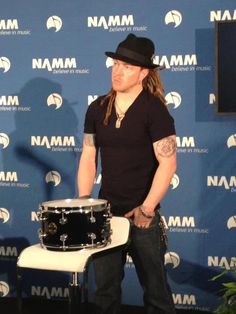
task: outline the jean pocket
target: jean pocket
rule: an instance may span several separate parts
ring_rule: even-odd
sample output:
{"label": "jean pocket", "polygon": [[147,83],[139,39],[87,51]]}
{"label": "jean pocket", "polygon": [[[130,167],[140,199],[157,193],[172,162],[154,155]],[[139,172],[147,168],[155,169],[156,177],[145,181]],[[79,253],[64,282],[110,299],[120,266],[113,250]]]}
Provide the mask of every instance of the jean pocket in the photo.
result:
{"label": "jean pocket", "polygon": [[159,220],[156,214],[152,219],[150,223],[149,227],[145,228],[143,228],[133,224],[132,227],[136,230],[138,230],[142,232],[146,232],[151,231],[157,229],[158,229],[159,225]]}

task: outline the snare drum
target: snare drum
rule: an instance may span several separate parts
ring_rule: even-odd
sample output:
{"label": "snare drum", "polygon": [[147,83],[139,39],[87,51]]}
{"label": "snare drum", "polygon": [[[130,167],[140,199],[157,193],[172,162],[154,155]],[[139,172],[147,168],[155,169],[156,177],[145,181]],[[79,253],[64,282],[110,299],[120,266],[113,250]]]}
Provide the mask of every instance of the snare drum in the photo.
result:
{"label": "snare drum", "polygon": [[110,209],[107,201],[102,199],[96,199],[90,198],[88,199],[75,199],[55,200],[42,203],[39,208],[40,210],[38,214],[41,224],[41,228],[39,231],[39,236],[42,246],[50,250],[57,250],[61,251],[72,250],[76,250],[84,248],[94,248],[106,246],[110,241],[111,232],[110,225],[110,217],[111,219]]}

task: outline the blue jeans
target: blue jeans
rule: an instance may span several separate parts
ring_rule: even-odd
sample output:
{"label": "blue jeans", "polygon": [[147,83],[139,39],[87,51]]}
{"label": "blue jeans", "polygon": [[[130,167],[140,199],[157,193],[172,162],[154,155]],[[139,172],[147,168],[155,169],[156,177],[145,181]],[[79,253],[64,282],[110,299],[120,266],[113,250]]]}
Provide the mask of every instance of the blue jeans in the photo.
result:
{"label": "blue jeans", "polygon": [[165,246],[161,238],[161,232],[159,224],[160,215],[157,213],[153,219],[148,229],[142,229],[131,224],[130,240],[126,248],[111,250],[95,257],[93,261],[95,277],[95,281],[97,288],[94,297],[94,301],[96,309],[96,314],[119,314],[121,305],[121,283],[124,276],[124,268],[127,252],[132,258],[135,266],[139,281],[143,289],[143,298],[146,314],[174,314],[175,310],[171,292],[167,281],[164,263]]}

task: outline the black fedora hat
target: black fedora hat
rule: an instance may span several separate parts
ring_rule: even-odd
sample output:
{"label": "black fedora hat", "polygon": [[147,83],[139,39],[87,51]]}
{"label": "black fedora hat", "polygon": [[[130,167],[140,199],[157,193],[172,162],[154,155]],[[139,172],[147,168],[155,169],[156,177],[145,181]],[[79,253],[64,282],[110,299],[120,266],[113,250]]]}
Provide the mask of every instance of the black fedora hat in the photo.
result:
{"label": "black fedora hat", "polygon": [[137,37],[137,36],[133,34],[129,34],[126,38],[125,40],[120,43],[119,44],[116,50],[116,52],[105,52],[105,54],[113,59],[120,60],[128,63],[134,65],[152,69],[153,68],[159,67],[159,65],[153,63],[153,59],[155,50],[155,46],[153,42],[148,38],[142,37]]}

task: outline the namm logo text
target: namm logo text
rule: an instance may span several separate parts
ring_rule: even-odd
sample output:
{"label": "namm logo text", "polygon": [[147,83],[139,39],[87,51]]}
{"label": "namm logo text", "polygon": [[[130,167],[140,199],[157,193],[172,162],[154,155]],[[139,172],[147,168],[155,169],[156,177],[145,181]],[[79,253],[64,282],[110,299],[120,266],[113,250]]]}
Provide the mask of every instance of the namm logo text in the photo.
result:
{"label": "namm logo text", "polygon": [[89,16],[87,19],[87,24],[88,28],[102,28],[105,30],[109,30],[109,32],[113,32],[136,31],[145,31],[147,30],[147,26],[139,26],[135,25],[134,16],[131,14],[127,15],[112,15],[107,17],[103,16]]}
{"label": "namm logo text", "polygon": [[223,10],[219,10],[215,11],[210,11],[210,20],[211,22],[220,21],[227,21],[236,20],[236,10],[232,11],[232,12],[228,10],[221,11]]}
{"label": "namm logo text", "polygon": [[52,137],[44,136],[31,136],[31,146],[40,147],[44,147],[52,151],[59,152],[65,152],[80,151],[81,149],[82,148],[76,147],[76,141],[74,136],[50,136]]}
{"label": "namm logo text", "polygon": [[223,188],[232,192],[236,192],[236,176],[231,176],[227,178],[226,176],[207,176],[207,186],[210,187],[216,187]]}
{"label": "namm logo text", "polygon": [[19,27],[19,23],[18,19],[0,19],[0,36],[3,35],[30,35],[30,30],[20,30]]}

